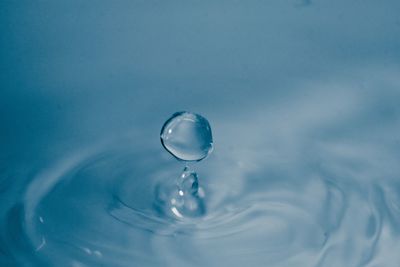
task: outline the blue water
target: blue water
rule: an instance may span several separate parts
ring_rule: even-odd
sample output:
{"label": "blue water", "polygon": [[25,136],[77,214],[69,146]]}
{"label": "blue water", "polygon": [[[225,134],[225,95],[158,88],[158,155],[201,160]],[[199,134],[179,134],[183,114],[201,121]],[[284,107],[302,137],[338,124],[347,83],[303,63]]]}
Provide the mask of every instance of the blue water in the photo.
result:
{"label": "blue water", "polygon": [[[168,1],[83,2],[71,1],[59,2],[1,1],[0,9],[0,266],[114,266],[233,266],[398,267],[400,262],[400,61],[400,2],[392,0],[316,1],[286,0],[252,1],[206,1],[190,2]],[[176,183],[185,165],[168,154],[160,143],[160,129],[167,118],[177,110],[189,110],[204,116],[211,124],[215,149],[207,158],[188,167],[198,175],[202,207],[199,215],[181,218],[165,211],[162,200],[169,198],[162,189]]]}

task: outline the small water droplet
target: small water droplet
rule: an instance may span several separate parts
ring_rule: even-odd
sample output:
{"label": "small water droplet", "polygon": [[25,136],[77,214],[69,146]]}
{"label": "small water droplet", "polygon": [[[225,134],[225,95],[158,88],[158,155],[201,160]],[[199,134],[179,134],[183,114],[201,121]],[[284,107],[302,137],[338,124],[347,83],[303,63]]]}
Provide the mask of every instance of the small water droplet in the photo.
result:
{"label": "small water droplet", "polygon": [[197,114],[189,112],[177,112],[170,117],[165,123],[162,128],[160,136],[162,144],[166,150],[179,160],[188,161],[199,161],[207,157],[213,151],[213,142],[211,128],[207,119]]}

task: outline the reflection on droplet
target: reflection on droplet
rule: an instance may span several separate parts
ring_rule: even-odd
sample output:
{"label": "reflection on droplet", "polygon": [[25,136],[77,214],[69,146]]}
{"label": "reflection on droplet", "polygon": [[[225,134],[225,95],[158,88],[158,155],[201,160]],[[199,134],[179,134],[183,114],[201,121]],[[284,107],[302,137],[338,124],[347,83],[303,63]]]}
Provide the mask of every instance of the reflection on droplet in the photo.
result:
{"label": "reflection on droplet", "polygon": [[177,112],[168,119],[163,126],[160,135],[161,141],[166,150],[178,159],[185,161],[199,161],[205,158],[212,152],[213,144],[212,134],[210,125],[207,119],[198,114],[187,112]]}
{"label": "reflection on droplet", "polygon": [[36,251],[38,251],[42,249],[46,244],[46,240],[43,236],[40,244],[36,249]]}
{"label": "reflection on droplet", "polygon": [[177,209],[176,207],[172,207],[171,210],[177,217],[182,218],[183,218],[182,214],[180,214],[180,213]]}

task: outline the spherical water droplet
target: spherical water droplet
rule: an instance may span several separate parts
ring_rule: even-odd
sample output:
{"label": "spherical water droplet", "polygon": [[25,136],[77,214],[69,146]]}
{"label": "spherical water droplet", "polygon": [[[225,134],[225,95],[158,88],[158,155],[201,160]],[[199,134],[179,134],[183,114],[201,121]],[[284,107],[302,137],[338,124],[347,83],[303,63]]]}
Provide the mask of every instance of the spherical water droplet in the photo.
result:
{"label": "spherical water droplet", "polygon": [[166,150],[178,159],[185,161],[199,161],[205,158],[212,152],[213,146],[212,134],[210,125],[207,119],[197,114],[188,112],[178,112],[166,121],[162,128],[160,136],[161,137],[161,141]]}

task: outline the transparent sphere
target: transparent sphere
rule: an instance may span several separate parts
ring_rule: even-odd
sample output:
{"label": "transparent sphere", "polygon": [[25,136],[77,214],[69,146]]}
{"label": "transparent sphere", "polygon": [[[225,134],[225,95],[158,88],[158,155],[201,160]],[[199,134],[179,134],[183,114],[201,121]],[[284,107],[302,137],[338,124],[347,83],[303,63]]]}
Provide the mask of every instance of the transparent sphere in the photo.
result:
{"label": "transparent sphere", "polygon": [[163,126],[160,135],[162,144],[168,152],[169,152],[179,160],[188,161],[199,161],[205,158],[212,152],[213,146],[212,134],[210,125],[207,119],[197,114],[188,112],[177,112],[168,119]]}

